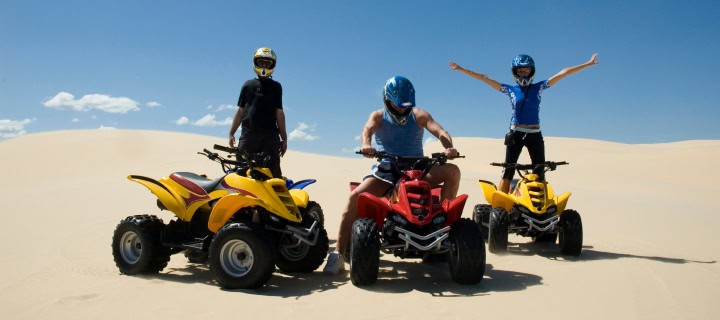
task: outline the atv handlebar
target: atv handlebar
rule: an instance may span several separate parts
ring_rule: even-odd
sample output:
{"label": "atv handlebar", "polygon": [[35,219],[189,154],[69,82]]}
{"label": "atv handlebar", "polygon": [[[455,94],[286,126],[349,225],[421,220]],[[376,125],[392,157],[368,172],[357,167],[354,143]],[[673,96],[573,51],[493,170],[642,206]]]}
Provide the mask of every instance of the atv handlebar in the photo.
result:
{"label": "atv handlebar", "polygon": [[465,156],[459,155],[457,157],[451,158],[446,157],[444,153],[432,153],[430,157],[406,157],[393,154],[383,151],[377,151],[372,154],[367,154],[360,151],[356,151],[355,154],[368,155],[379,160],[386,158],[393,159],[397,161],[408,162],[416,161],[421,160],[437,160],[442,163],[444,163],[448,160],[456,158],[465,158]]}
{"label": "atv handlebar", "polygon": [[509,169],[524,170],[545,169],[546,168],[551,171],[555,170],[557,166],[562,165],[568,165],[569,163],[565,161],[557,162],[552,161],[548,161],[543,163],[537,164],[528,164],[506,163],[498,163],[494,162],[490,165],[502,167]]}
{"label": "atv handlebar", "polygon": [[[371,156],[379,161],[383,159],[391,159],[393,171],[400,173],[406,170],[423,170],[423,177],[428,173],[434,165],[439,164],[441,165],[446,163],[449,158],[443,153],[432,153],[430,158],[426,156],[420,157],[405,157],[393,154],[383,151],[377,151],[369,156]],[[357,154],[367,155],[359,151],[354,152]],[[458,156],[454,158],[463,158],[466,156]]]}
{"label": "atv handlebar", "polygon": [[229,147],[216,144],[212,147],[216,150],[218,150],[226,152],[230,154],[237,154],[239,150],[236,148]]}
{"label": "atv handlebar", "polygon": [[[223,168],[223,171],[228,172],[233,170],[231,166],[239,167],[245,164],[244,162],[226,159],[222,157],[217,153],[211,152],[205,147],[202,152],[198,152],[198,154],[204,155],[210,160],[220,163]],[[216,149],[226,151],[216,147],[223,147],[215,144],[214,148]]]}

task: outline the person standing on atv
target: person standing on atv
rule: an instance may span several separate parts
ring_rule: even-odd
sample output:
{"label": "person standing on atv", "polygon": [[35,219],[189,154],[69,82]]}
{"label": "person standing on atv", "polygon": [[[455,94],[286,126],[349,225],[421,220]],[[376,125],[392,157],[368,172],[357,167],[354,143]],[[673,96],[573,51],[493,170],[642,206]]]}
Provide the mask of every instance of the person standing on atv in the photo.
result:
{"label": "person standing on atv", "polygon": [[[406,77],[396,76],[389,79],[385,84],[383,96],[384,108],[372,112],[361,133],[362,144],[359,151],[367,157],[372,157],[376,151],[371,142],[373,134],[379,151],[384,151],[395,155],[407,157],[423,157],[423,134],[425,129],[438,138],[445,149],[444,153],[450,159],[458,157],[458,151],[454,148],[450,134],[426,111],[415,106],[415,91],[411,82]],[[345,269],[343,257],[350,239],[352,225],[357,217],[358,196],[365,191],[378,197],[386,194],[401,177],[393,175],[389,162],[382,161],[373,166],[371,171],[351,193],[341,220],[335,251],[329,254],[324,272],[330,274],[337,274]],[[460,171],[456,165],[447,163],[432,168],[426,177],[427,181],[433,186],[442,183],[441,200],[455,198],[459,189]]]}
{"label": "person standing on atv", "polygon": [[282,87],[280,83],[272,79],[272,74],[276,65],[276,55],[272,49],[264,47],[256,50],[253,59],[254,70],[258,78],[247,80],[242,87],[237,104],[238,108],[229,131],[229,145],[234,148],[236,131],[242,123],[241,135],[238,141],[238,148],[240,152],[257,153],[265,153],[270,155],[271,160],[269,167],[274,177],[281,177],[280,159],[285,153],[287,149],[287,136],[285,122],[285,117],[282,107]]}
{"label": "person standing on atv", "polygon": [[[532,83],[535,72],[535,65],[533,60],[529,55],[521,54],[513,58],[511,70],[517,85],[502,84],[483,74],[463,68],[454,62],[449,62],[450,68],[461,72],[469,76],[482,81],[491,87],[509,96],[512,107],[512,111],[510,131],[506,134],[505,141],[506,148],[505,163],[516,163],[524,146],[528,149],[532,164],[545,163],[545,150],[543,137],[540,128],[539,114],[541,95],[544,90],[552,86],[565,77],[597,64],[597,52],[586,63],[564,69],[548,79],[536,83]],[[508,194],[511,180],[515,174],[515,170],[506,168],[503,171],[498,190]]]}

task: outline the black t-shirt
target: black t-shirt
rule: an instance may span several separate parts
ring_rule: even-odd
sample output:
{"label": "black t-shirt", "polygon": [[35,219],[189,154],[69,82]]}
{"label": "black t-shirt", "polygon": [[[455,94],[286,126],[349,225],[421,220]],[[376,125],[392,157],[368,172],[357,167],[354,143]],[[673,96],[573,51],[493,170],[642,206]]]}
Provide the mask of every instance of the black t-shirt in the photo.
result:
{"label": "black t-shirt", "polygon": [[276,109],[282,109],[282,87],[280,83],[269,78],[257,78],[246,81],[243,86],[238,101],[238,106],[244,108],[243,118],[241,124],[242,130],[242,134],[251,133],[270,133],[279,132],[276,121]]}

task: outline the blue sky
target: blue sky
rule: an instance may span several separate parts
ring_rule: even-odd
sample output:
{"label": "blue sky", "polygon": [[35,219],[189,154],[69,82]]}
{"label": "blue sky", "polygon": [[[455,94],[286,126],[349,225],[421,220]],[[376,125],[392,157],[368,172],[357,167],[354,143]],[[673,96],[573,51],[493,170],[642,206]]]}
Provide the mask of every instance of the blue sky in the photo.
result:
{"label": "blue sky", "polygon": [[415,84],[418,105],[428,111],[455,137],[503,138],[511,116],[509,98],[480,82],[448,68],[449,60],[505,83],[511,83],[510,62],[519,52],[531,55],[537,64],[536,81],[546,79],[564,68],[584,63],[597,51],[599,64],[562,80],[543,94],[541,122],[545,136],[588,138],[626,143],[654,143],[701,139],[720,139],[720,84],[716,57],[720,44],[720,2],[714,1],[423,1],[79,1],[40,1],[0,0],[0,140],[43,131],[74,129],[134,129],[176,131],[226,137],[242,83],[253,76],[251,58],[254,50],[265,45],[274,49],[279,57],[274,78],[283,84],[285,110],[291,150],[345,156],[359,144],[357,137],[370,112],[381,107],[381,90],[387,78],[403,74]]}

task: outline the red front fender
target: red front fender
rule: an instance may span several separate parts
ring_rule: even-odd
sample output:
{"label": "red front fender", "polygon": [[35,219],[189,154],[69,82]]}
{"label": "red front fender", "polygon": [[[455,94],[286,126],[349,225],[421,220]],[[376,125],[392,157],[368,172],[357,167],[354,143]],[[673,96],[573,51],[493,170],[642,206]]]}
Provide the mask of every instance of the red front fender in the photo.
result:
{"label": "red front fender", "polygon": [[378,226],[378,228],[382,228],[384,222],[388,214],[391,210],[391,207],[386,198],[379,198],[369,193],[361,193],[358,198],[358,214],[357,218],[369,218],[375,220]]}
{"label": "red front fender", "polygon": [[442,206],[444,210],[448,215],[447,225],[453,225],[456,221],[460,219],[466,201],[468,197],[466,194],[463,194],[451,200],[444,200]]}

